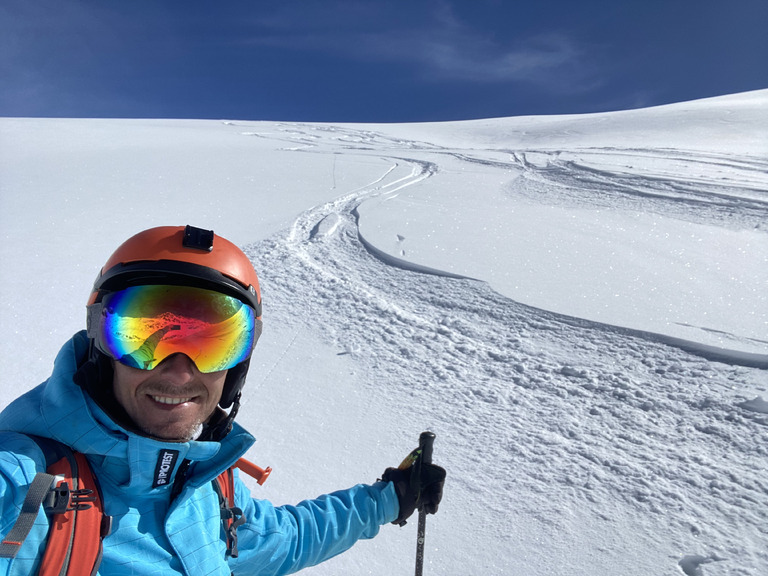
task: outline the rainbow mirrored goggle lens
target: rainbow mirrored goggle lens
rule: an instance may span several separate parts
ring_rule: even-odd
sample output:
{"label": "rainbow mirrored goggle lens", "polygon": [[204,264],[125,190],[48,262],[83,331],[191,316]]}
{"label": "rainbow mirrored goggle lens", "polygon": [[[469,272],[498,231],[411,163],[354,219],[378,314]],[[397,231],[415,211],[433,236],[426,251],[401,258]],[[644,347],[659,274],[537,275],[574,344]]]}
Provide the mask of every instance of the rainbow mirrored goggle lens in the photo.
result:
{"label": "rainbow mirrored goggle lens", "polygon": [[238,299],[215,291],[192,287],[159,285],[147,285],[127,288],[104,297],[97,341],[102,351],[125,365],[150,371],[168,357],[177,353],[185,354],[194,361],[200,372],[209,373],[232,368],[249,357],[258,337],[255,314],[252,308]]}

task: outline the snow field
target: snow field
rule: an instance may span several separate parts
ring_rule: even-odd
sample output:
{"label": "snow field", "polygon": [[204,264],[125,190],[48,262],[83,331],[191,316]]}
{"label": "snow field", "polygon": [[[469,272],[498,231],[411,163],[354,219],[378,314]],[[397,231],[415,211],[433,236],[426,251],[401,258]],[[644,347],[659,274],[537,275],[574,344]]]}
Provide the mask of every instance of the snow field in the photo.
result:
{"label": "snow field", "polygon": [[[406,125],[345,125],[243,122],[0,119],[0,221],[3,230],[0,320],[8,337],[0,352],[3,405],[45,378],[59,346],[84,324],[84,305],[93,277],[116,245],[140,229],[163,224],[206,225],[239,244],[253,260],[262,281],[265,330],[253,359],[239,420],[259,438],[248,457],[275,472],[254,494],[283,504],[375,478],[409,452],[425,428],[436,432],[435,460],[450,471],[441,512],[428,520],[425,574],[429,574],[759,576],[767,572],[768,444],[768,211],[768,90],[653,109],[594,115]],[[386,526],[377,538],[307,573],[318,574],[411,572],[415,553],[415,520],[403,529]]]}

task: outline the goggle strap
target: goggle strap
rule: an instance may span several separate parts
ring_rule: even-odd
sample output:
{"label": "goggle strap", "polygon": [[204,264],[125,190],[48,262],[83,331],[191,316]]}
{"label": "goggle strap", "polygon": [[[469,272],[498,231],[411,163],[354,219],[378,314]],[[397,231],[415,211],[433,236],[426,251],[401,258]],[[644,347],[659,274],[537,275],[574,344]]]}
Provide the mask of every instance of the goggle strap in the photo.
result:
{"label": "goggle strap", "polygon": [[100,302],[88,305],[87,308],[86,326],[87,336],[92,340],[96,340],[98,336],[102,312],[102,305]]}

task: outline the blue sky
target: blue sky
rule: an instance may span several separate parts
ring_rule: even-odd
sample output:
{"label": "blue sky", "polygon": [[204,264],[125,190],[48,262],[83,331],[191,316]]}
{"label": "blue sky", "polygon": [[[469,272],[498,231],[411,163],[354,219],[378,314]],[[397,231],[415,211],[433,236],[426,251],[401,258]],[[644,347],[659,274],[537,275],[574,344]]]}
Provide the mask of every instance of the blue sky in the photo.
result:
{"label": "blue sky", "polygon": [[768,1],[764,0],[326,0],[228,0],[0,0],[0,116],[197,118],[353,122],[414,122],[541,114],[585,113],[649,106],[768,87]]}

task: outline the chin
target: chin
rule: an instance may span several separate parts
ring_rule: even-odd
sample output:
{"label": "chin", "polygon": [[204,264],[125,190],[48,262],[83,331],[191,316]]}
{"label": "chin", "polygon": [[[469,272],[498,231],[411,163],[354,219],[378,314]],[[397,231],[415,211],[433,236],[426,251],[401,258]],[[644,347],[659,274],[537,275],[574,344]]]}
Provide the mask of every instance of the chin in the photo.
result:
{"label": "chin", "polygon": [[142,428],[145,434],[150,437],[161,441],[172,442],[186,442],[195,439],[200,433],[202,426],[199,422],[193,425],[183,426],[172,426],[150,427]]}

